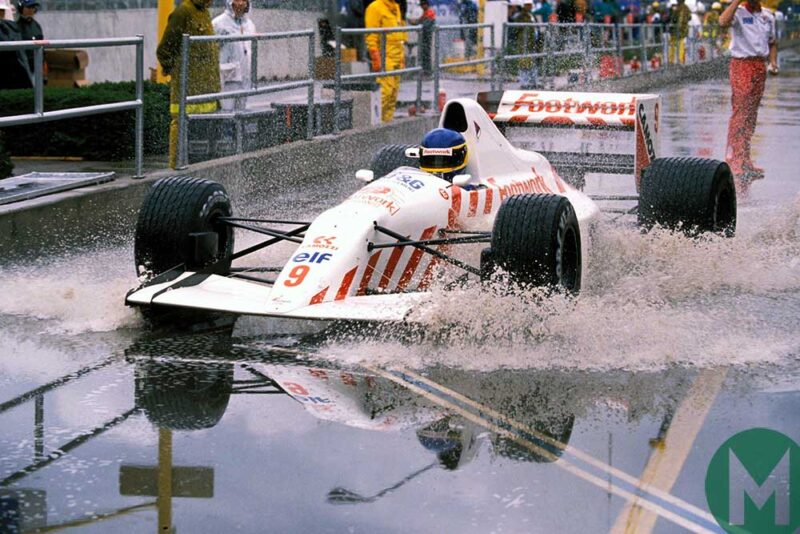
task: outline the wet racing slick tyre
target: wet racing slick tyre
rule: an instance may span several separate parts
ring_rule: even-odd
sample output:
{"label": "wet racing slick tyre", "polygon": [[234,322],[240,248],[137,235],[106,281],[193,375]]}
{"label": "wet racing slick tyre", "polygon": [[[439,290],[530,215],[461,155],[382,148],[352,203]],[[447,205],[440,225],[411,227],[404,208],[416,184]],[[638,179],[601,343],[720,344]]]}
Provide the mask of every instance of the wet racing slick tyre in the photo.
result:
{"label": "wet racing slick tyre", "polygon": [[[229,274],[234,242],[233,227],[218,222],[218,218],[232,215],[230,200],[224,188],[219,184],[209,180],[178,176],[158,180],[149,191],[140,210],[135,232],[134,252],[137,275],[154,276],[184,264],[186,270],[197,271],[206,268],[217,274]],[[206,236],[205,247],[198,246],[198,236]],[[216,248],[212,245],[216,239]]]}
{"label": "wet racing slick tyre", "polygon": [[148,420],[156,426],[176,430],[195,430],[212,428],[220,421],[227,408],[233,385],[234,371],[232,364],[195,364],[178,361],[172,362],[146,361],[137,364],[135,382],[135,405],[144,412]]}
{"label": "wet racing slick tyre", "polygon": [[726,163],[710,159],[677,157],[673,158],[657,158],[643,172],[640,186],[638,216],[639,223],[645,230],[657,225],[672,229],[678,229],[691,236],[711,232],[731,237],[736,233],[737,206],[734,182],[730,169]]}
{"label": "wet racing slick tyre", "polygon": [[[578,221],[573,207],[566,197],[550,194],[526,194],[509,197],[501,206],[494,223],[490,248],[482,253],[482,261],[507,272],[513,283],[551,288],[574,294],[580,290],[582,271],[581,239]],[[482,269],[484,277],[489,270],[483,264]]]}
{"label": "wet racing slick tyre", "polygon": [[369,167],[373,172],[376,179],[384,176],[399,167],[406,166],[419,168],[419,159],[410,158],[405,155],[405,149],[415,147],[418,145],[402,144],[391,144],[383,147],[376,153],[371,162]]}

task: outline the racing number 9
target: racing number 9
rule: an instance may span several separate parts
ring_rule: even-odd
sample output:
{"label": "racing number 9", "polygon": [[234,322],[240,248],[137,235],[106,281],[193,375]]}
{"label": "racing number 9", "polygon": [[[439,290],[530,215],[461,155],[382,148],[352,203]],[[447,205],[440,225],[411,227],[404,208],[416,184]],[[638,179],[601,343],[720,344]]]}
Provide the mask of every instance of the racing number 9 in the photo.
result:
{"label": "racing number 9", "polygon": [[310,267],[306,265],[298,265],[291,270],[288,275],[288,279],[284,281],[284,285],[290,287],[294,287],[300,285],[310,270]]}

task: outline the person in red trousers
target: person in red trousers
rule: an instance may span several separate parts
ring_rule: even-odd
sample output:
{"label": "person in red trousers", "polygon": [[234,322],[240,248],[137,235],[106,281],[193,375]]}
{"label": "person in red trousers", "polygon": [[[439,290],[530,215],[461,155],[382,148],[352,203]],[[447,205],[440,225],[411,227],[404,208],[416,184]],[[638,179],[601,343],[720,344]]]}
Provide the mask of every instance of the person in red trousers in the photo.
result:
{"label": "person in red trousers", "polygon": [[731,169],[739,191],[745,192],[751,182],[764,177],[764,170],[753,165],[750,152],[751,139],[755,130],[759,105],[764,91],[767,69],[777,74],[777,51],[775,18],[771,12],[761,8],[759,0],[734,0],[719,17],[720,28],[732,28],[730,73],[732,113],[729,124],[726,153],[726,159]]}

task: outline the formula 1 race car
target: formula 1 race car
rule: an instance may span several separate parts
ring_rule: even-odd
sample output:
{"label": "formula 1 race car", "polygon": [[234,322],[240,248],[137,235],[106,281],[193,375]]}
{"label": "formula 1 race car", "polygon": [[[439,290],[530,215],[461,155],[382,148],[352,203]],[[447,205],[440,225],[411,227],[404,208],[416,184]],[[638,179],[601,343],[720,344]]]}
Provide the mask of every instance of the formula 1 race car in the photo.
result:
{"label": "formula 1 race car", "polygon": [[[595,200],[638,200],[638,222],[645,227],[660,225],[693,234],[712,232],[732,236],[736,225],[736,195],[730,170],[724,162],[694,158],[658,158],[659,95],[506,91],[479,94],[477,100],[459,98],[446,103],[439,125],[464,135],[470,159],[462,174],[449,181],[414,167],[419,150],[398,145],[385,146],[375,157],[372,168],[356,174],[368,184],[311,222],[234,217],[228,195],[220,184],[199,178],[173,177],[157,181],[144,200],[135,232],[135,260],[141,285],[127,294],[126,303],[155,313],[171,309],[232,314],[332,320],[403,321],[430,298],[429,286],[445,265],[455,266],[469,277],[487,279],[499,270],[511,284],[551,287],[576,294],[589,274],[590,229],[601,212]],[[508,135],[514,125],[633,131],[635,141],[633,154],[602,154],[594,160],[580,150],[571,154],[541,153],[512,146]],[[590,198],[578,188],[586,172],[633,173],[638,196]],[[285,240],[299,245],[283,267],[235,267],[233,261]],[[242,250],[234,251],[234,228],[267,235],[267,240]]]}

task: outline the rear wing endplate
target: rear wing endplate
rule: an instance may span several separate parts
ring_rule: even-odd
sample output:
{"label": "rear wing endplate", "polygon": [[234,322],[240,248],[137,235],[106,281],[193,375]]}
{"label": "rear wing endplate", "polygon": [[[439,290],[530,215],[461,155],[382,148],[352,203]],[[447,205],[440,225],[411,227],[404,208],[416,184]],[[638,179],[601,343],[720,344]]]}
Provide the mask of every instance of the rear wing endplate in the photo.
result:
{"label": "rear wing endplate", "polygon": [[631,154],[603,154],[584,152],[541,152],[556,169],[582,173],[595,172],[614,174],[632,174],[636,177],[637,189],[643,168],[647,167],[659,154],[660,145],[659,138],[661,96],[653,94],[592,93],[509,90],[478,93],[477,101],[501,129],[510,126],[579,128],[629,131],[633,133],[635,146]]}

